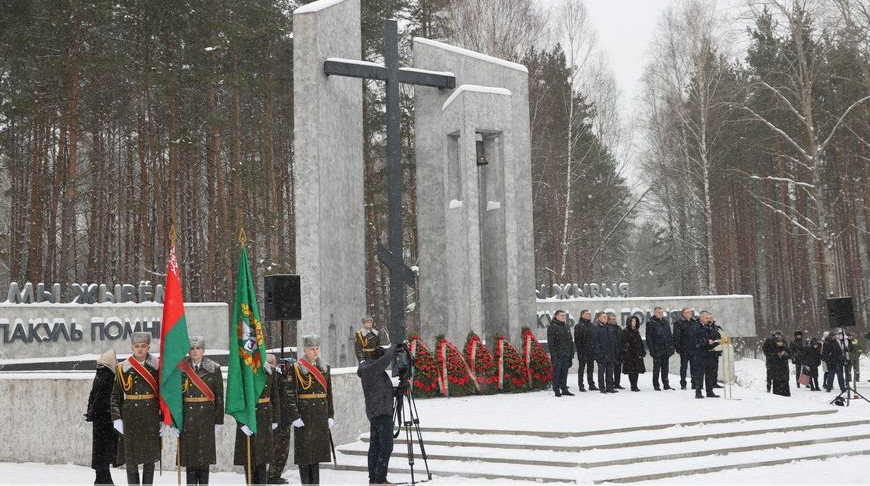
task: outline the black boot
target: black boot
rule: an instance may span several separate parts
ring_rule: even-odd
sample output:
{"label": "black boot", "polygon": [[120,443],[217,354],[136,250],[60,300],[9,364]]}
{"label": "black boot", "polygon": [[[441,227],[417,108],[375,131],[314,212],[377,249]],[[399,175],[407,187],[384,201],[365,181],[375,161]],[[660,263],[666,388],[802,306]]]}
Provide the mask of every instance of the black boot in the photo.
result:
{"label": "black boot", "polygon": [[589,390],[592,391],[599,391],[599,388],[593,383],[589,385]]}
{"label": "black boot", "polygon": [[704,397],[701,390],[700,389],[696,389],[695,399],[703,399]]}
{"label": "black boot", "polygon": [[153,463],[149,464],[143,464],[142,471],[142,485],[149,485],[153,484],[154,470],[154,464]]}
{"label": "black boot", "polygon": [[128,464],[126,471],[127,481],[128,485],[140,485],[139,478],[138,465],[132,465]]}
{"label": "black boot", "polygon": [[708,399],[709,398],[719,398],[720,396],[716,394],[711,390],[709,390],[706,395]]}

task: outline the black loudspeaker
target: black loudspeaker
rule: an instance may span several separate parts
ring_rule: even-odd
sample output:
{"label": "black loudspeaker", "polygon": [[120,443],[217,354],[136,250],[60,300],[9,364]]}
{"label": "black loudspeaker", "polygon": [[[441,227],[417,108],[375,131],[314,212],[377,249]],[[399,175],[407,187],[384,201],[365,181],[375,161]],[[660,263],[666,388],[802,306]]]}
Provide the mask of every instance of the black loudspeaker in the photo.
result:
{"label": "black loudspeaker", "polygon": [[833,298],[827,299],[827,305],[829,320],[829,327],[852,327],[856,326],[852,300],[852,297],[845,297],[841,298]]}
{"label": "black loudspeaker", "polygon": [[265,309],[265,318],[267,321],[301,320],[301,284],[299,275],[270,275],[264,277]]}

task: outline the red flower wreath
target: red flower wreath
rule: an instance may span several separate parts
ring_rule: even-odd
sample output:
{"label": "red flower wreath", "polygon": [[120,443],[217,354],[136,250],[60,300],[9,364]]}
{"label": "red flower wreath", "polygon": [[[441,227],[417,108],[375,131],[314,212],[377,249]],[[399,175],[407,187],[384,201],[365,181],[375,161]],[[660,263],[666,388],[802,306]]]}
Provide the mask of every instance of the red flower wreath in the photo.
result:
{"label": "red flower wreath", "polygon": [[436,339],[438,343],[436,350],[436,359],[441,380],[441,391],[443,396],[464,396],[474,393],[475,387],[470,375],[468,366],[459,350],[442,335],[439,335]]}
{"label": "red flower wreath", "polygon": [[464,356],[476,380],[478,393],[483,394],[492,394],[497,392],[498,370],[495,359],[490,351],[486,348],[478,335],[472,331],[468,334],[464,350]]}
{"label": "red flower wreath", "polygon": [[518,352],[503,335],[498,335],[494,343],[494,352],[499,373],[498,389],[503,392],[509,392],[524,391],[527,385],[527,371],[524,360]]}
{"label": "red flower wreath", "polygon": [[439,377],[435,358],[417,334],[413,334],[408,337],[410,350],[415,359],[414,365],[412,386],[415,397],[434,397],[440,395],[439,386]]}
{"label": "red flower wreath", "polygon": [[530,388],[535,389],[546,389],[550,387],[553,372],[552,363],[549,355],[539,343],[531,329],[527,327],[522,327],[522,344],[524,364],[528,364],[528,374],[530,382]]}

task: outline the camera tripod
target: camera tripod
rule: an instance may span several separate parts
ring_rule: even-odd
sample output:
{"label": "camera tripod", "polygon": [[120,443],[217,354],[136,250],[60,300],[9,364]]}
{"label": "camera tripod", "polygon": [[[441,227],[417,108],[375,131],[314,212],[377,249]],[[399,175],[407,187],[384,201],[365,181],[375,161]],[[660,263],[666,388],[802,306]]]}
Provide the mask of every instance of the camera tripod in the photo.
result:
{"label": "camera tripod", "polygon": [[[413,389],[410,384],[413,377],[405,379],[400,378],[399,386],[395,389],[395,406],[394,419],[397,427],[393,437],[397,439],[404,427],[408,461],[411,477],[410,484],[429,481],[433,478],[429,469],[428,458],[422,436],[416,404],[413,394]],[[414,442],[416,438],[426,470],[427,478],[421,481],[415,481],[415,461]],[[404,403],[407,402],[407,409]]]}

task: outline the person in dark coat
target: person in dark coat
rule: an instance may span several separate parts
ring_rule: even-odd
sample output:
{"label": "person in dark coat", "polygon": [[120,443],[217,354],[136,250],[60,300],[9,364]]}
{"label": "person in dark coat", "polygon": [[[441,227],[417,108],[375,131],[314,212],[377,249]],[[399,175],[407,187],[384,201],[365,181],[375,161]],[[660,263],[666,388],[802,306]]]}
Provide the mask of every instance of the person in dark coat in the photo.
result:
{"label": "person in dark coat", "polygon": [[609,325],[606,313],[601,312],[597,316],[597,323],[594,329],[594,344],[593,351],[596,363],[598,367],[598,382],[601,393],[617,393],[614,387],[614,366],[617,358],[619,345],[617,333],[617,326]]}
{"label": "person in dark coat", "polygon": [[113,427],[111,415],[111,396],[116,374],[117,362],[114,350],[108,350],[97,359],[97,368],[89,398],[85,421],[92,423],[93,428],[91,468],[95,470],[95,479],[94,484],[105,485],[114,485],[110,470],[111,465],[118,466],[117,455],[118,432]]}
{"label": "person in dark coat", "polygon": [[183,426],[180,436],[180,458],[181,466],[186,468],[187,484],[209,484],[209,466],[216,463],[216,447],[215,434],[217,426],[223,424],[224,416],[223,378],[220,367],[216,362],[204,357],[205,341],[204,336],[189,336],[189,355],[182,364]]}
{"label": "person in dark coat", "polygon": [[298,465],[302,484],[319,484],[319,462],[329,462],[331,458],[330,439],[330,429],[335,425],[330,367],[319,359],[320,336],[308,335],[303,338],[304,355],[294,365],[293,373],[288,376],[288,405],[294,429],[294,463]]}
{"label": "person in dark coat", "polygon": [[396,351],[395,344],[386,351],[382,348],[377,348],[359,363],[357,373],[360,378],[365,399],[366,415],[370,423],[370,432],[368,456],[368,464],[369,484],[389,484],[387,477],[390,458],[394,443],[393,431],[394,391],[391,379],[386,369],[392,361]]}
{"label": "person in dark coat", "polygon": [[796,388],[800,388],[800,384],[799,380],[803,364],[802,360],[807,347],[807,343],[803,338],[803,331],[796,331],[794,334],[794,339],[789,346],[789,354],[795,369]]}
{"label": "person in dark coat", "polygon": [[693,381],[695,386],[696,398],[700,399],[704,398],[702,391],[706,387],[706,396],[711,399],[720,397],[713,392],[716,384],[716,373],[717,359],[715,348],[720,344],[721,336],[718,330],[713,324],[712,314],[704,310],[699,315],[698,326],[694,328],[695,343],[694,347],[695,353],[693,357],[694,374]]}
{"label": "person in dark coat", "polygon": [[[147,332],[134,332],[131,337],[133,354],[118,366],[111,398],[111,413],[114,427],[122,436],[122,446],[118,447],[119,461],[123,460],[126,465],[128,484],[149,484],[153,484],[154,464],[161,458],[161,446],[160,437],[168,430],[163,427],[158,399],[159,361],[149,353],[151,340],[151,334]],[[142,465],[141,483],[138,468],[138,464]],[[123,451],[123,458],[119,457]]]}
{"label": "person in dark coat", "polygon": [[637,392],[641,390],[637,387],[639,374],[645,373],[644,357],[646,356],[646,351],[639,330],[640,320],[636,315],[632,315],[627,320],[622,340],[622,356],[623,362],[622,371],[629,376],[631,391]]}
{"label": "person in dark coat", "polygon": [[674,353],[674,341],[670,325],[664,318],[663,308],[659,306],[655,307],[653,315],[646,324],[645,335],[646,333],[646,345],[649,352],[653,359],[653,375],[652,379],[655,391],[660,391],[659,380],[659,376],[665,390],[673,390],[669,385],[669,359]]}
{"label": "person in dark coat", "polygon": [[[694,355],[694,338],[697,321],[693,318],[694,313],[692,309],[685,307],[682,311],[682,319],[673,324],[673,333],[674,347],[676,352],[680,357],[680,381],[681,389],[685,390],[687,386],[687,369],[690,373],[689,374],[692,380],[696,374],[692,371],[692,359]],[[695,384],[692,382],[692,388],[695,389]]]}
{"label": "person in dark coat", "polygon": [[823,343],[822,350],[822,358],[827,367],[827,371],[823,385],[828,392],[832,391],[834,375],[837,377],[840,390],[842,393],[846,388],[844,374],[844,367],[846,360],[846,352],[840,338],[839,340],[840,331],[836,329],[828,333]]}
{"label": "person in dark coat", "polygon": [[567,386],[567,376],[575,350],[574,344],[570,330],[566,321],[566,313],[562,310],[557,310],[554,315],[547,331],[548,344],[553,368],[552,386],[556,397],[564,395],[573,396]]}
{"label": "person in dark coat", "polygon": [[624,390],[625,388],[621,386],[621,378],[623,363],[622,347],[623,335],[623,330],[619,325],[616,314],[613,312],[607,312],[608,324],[612,326],[616,329],[617,340],[619,344],[617,346],[617,353],[616,360],[614,364],[614,388],[618,390]]}
{"label": "person in dark coat", "polygon": [[781,396],[790,396],[789,381],[789,355],[787,342],[783,339],[774,341],[774,345],[775,352],[772,353],[770,371],[772,383],[772,393]]}
{"label": "person in dark coat", "polygon": [[593,379],[594,373],[593,341],[594,325],[591,320],[591,312],[585,309],[581,311],[579,322],[574,327],[574,343],[577,354],[578,364],[578,389],[582,392],[586,391],[583,383],[584,369],[590,392],[598,390]]}
{"label": "person in dark coat", "polygon": [[[275,383],[275,370],[270,363],[267,355],[267,362],[263,364],[266,375],[266,381],[257,401],[255,414],[257,427],[256,434],[246,425],[239,425],[237,422],[236,431],[233,464],[237,466],[243,466],[245,478],[251,477],[253,484],[265,484],[268,480],[268,464],[272,463],[273,437],[273,431],[277,428],[280,415],[281,398]],[[248,471],[248,437],[250,437],[251,472]]]}
{"label": "person in dark coat", "polygon": [[805,350],[802,360],[804,369],[805,368],[810,379],[809,383],[811,391],[820,391],[818,380],[818,370],[821,363],[821,352],[822,344],[817,338],[812,338],[809,345]]}
{"label": "person in dark coat", "polygon": [[772,386],[772,369],[771,369],[773,358],[777,351],[775,343],[783,338],[782,331],[776,330],[766,338],[762,345],[762,351],[765,356],[766,378],[766,388],[767,392],[771,392]]}

